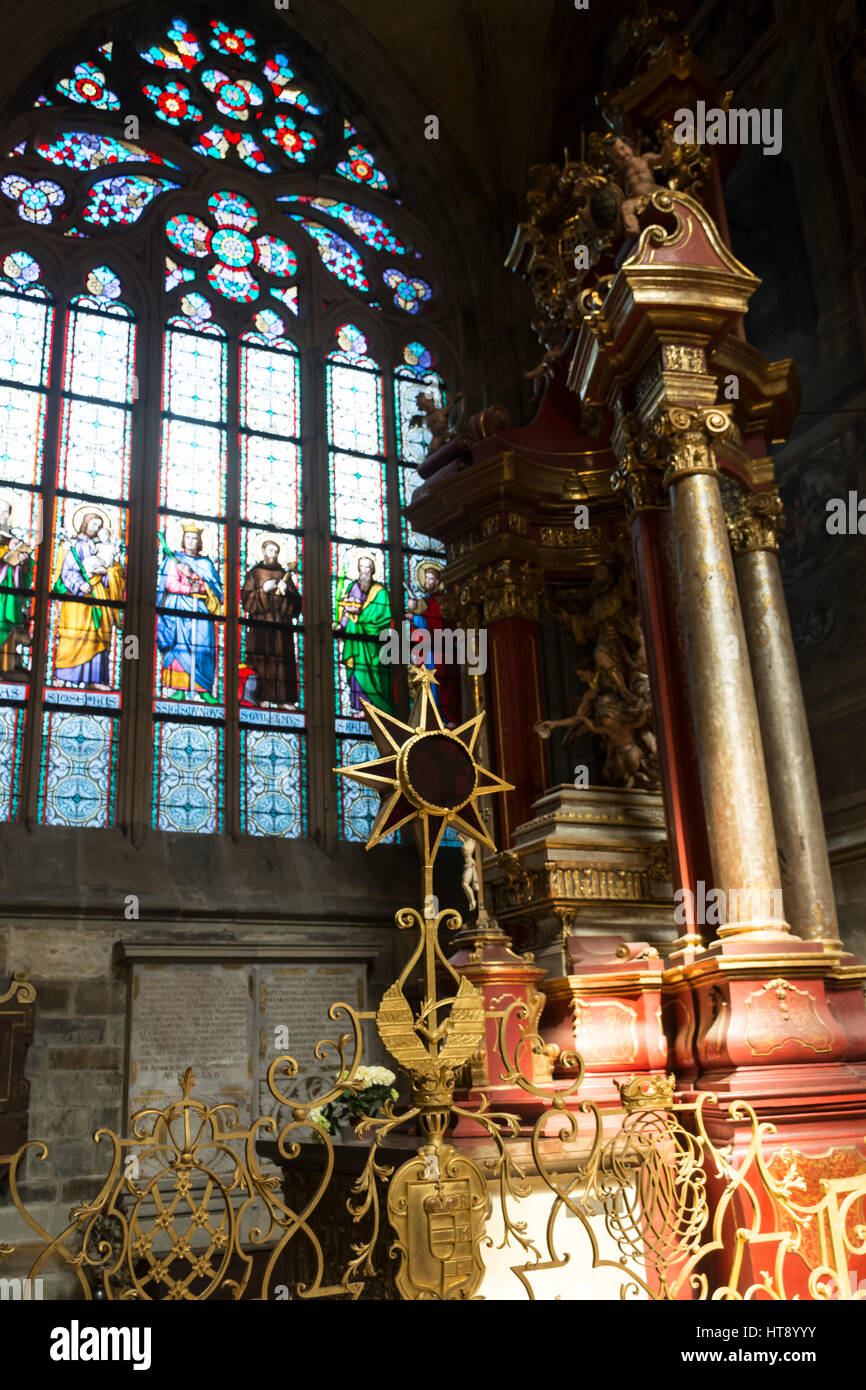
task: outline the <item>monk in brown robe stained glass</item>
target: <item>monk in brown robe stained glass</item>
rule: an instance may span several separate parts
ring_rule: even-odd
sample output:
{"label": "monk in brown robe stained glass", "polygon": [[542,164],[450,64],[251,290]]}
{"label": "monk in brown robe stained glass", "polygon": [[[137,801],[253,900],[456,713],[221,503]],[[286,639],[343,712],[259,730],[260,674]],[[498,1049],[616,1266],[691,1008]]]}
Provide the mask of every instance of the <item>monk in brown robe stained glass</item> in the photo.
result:
{"label": "monk in brown robe stained glass", "polygon": [[297,706],[299,695],[293,619],[301,612],[302,602],[291,572],[279,563],[279,545],[274,541],[265,541],[262,546],[262,561],[248,570],[244,580],[241,596],[242,607],[250,622],[247,628],[245,660],[256,676],[255,703],[273,706]]}

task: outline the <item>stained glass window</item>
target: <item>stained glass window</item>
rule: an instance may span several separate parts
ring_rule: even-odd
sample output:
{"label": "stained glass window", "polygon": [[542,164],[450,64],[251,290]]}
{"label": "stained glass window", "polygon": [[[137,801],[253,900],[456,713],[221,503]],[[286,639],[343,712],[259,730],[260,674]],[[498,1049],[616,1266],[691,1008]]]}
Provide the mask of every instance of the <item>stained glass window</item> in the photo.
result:
{"label": "stained glass window", "polygon": [[98,110],[105,111],[120,110],[120,103],[116,95],[108,88],[106,76],[103,70],[90,62],[82,62],[75,66],[73,77],[62,79],[58,84],[58,91],[76,103],[88,105]]}
{"label": "stained glass window", "polygon": [[55,309],[39,281],[41,272],[38,263],[24,251],[7,255],[2,262],[0,284],[0,737],[3,753],[0,787],[0,818],[11,819],[17,812],[22,743],[34,636],[33,614],[34,574],[42,532],[41,486],[43,463],[45,418]]}
{"label": "stained glass window", "polygon": [[389,186],[387,178],[376,166],[375,158],[366,148],[359,144],[353,144],[347,149],[346,158],[337,163],[337,172],[353,182],[366,185],[376,189],[387,190]]}
{"label": "stained glass window", "polygon": [[[364,841],[378,806],[375,795],[334,781],[325,768],[373,754],[362,698],[386,709],[406,708],[405,659],[384,660],[383,638],[405,625],[419,565],[441,561],[441,546],[411,530],[403,515],[429,435],[415,415],[419,392],[445,399],[430,347],[414,339],[395,370],[388,346],[405,338],[405,315],[439,307],[417,234],[408,235],[388,155],[343,117],[331,84],[316,78],[314,52],[279,26],[172,12],[74,56],[48,75],[0,170],[0,219],[16,249],[0,257],[0,817],[85,828],[135,823],[174,833],[297,837],[314,831]],[[309,545],[328,511],[328,555]],[[120,750],[134,747],[153,759],[144,775],[141,758],[117,760]],[[147,745],[138,722],[146,714],[153,737]]]}
{"label": "stained glass window", "polygon": [[179,185],[169,180],[138,175],[121,175],[96,182],[92,187],[82,213],[85,221],[98,226],[129,225],[137,221],[151,201],[160,194]]}
{"label": "stained glass window", "polygon": [[[418,634],[427,630],[434,641],[436,629],[446,626],[441,604],[445,554],[444,546],[435,539],[416,532],[404,513],[417,485],[422,481],[416,467],[426,457],[431,438],[425,411],[445,406],[445,393],[442,379],[434,367],[434,355],[421,341],[414,340],[404,345],[401,363],[394,369],[394,405],[399,463],[398,474],[402,517],[403,581],[410,605],[411,641],[419,641]],[[457,724],[460,719],[460,678],[456,667],[436,662],[434,649],[426,657],[426,664],[436,671],[438,684],[434,689],[434,696],[446,723]],[[453,830],[447,830],[442,843],[454,845],[459,842]]]}
{"label": "stained glass window", "polygon": [[288,279],[297,272],[297,260],[291,248],[281,239],[268,235],[253,236],[259,220],[255,207],[239,193],[218,192],[208,200],[208,212],[215,226],[190,213],[180,214],[171,218],[166,225],[166,234],[171,246],[189,258],[208,259],[207,280],[218,293],[235,302],[249,303],[258,298],[262,283],[249,267],[278,279]]}
{"label": "stained glass window", "polygon": [[171,318],[166,330],[163,366],[163,420],[160,476],[154,691],[155,734],[153,815],[155,828],[190,833],[212,833],[223,828],[224,782],[217,769],[224,750],[225,701],[226,495],[228,350],[225,332],[212,319],[211,305],[195,293],[183,299],[181,313]]}
{"label": "stained glass window", "polygon": [[[367,354],[367,339],[354,324],[344,324],[336,331],[337,347],[329,356],[327,367],[327,400],[330,492],[331,556],[335,631],[334,674],[339,760],[368,734],[362,701],[366,701],[390,713],[397,713],[397,666],[381,659],[383,644],[393,626],[389,576],[387,485],[384,445],[382,379],[375,362]],[[341,833],[349,838],[353,830],[346,811],[355,802],[343,793],[340,801]]]}
{"label": "stained glass window", "polygon": [[179,167],[160,154],[131,142],[117,139],[108,135],[89,132],[65,132],[51,140],[34,144],[36,153],[58,167],[63,165],[79,170],[90,170],[113,164],[128,163],[150,163],[163,164],[173,168]]}
{"label": "stained glass window", "polygon": [[20,174],[10,174],[0,180],[0,188],[5,196],[17,204],[19,216],[26,222],[45,224],[52,222],[54,215],[53,209],[58,208],[65,200],[65,195],[61,186],[49,180],[31,180]]}
{"label": "stained glass window", "polygon": [[[431,435],[423,409],[425,402],[436,409],[444,404],[445,398],[442,379],[434,369],[432,353],[421,342],[413,341],[404,346],[401,362],[393,373],[398,456],[400,461],[399,478],[401,508],[406,509],[417,485],[422,481],[416,469],[427,455]],[[435,555],[441,560],[445,550],[439,541],[415,532],[404,514],[403,521],[403,542],[408,551]],[[412,557],[407,555],[406,582],[411,585]]]}
{"label": "stained glass window", "polygon": [[176,81],[170,81],[164,84],[146,84],[142,89],[145,96],[154,104],[156,117],[171,126],[178,126],[190,122],[199,122],[204,118],[201,109],[193,102],[191,89],[184,84]]}
{"label": "stained glass window", "polygon": [[370,288],[364,269],[363,261],[357,251],[342,237],[319,224],[298,216],[294,217],[314,241],[322,262],[331,273],[354,288],[363,291]]}
{"label": "stained glass window", "polygon": [[73,299],[66,317],[48,612],[38,814],[45,824],[95,828],[112,824],[115,810],[115,766],[120,708],[128,541],[132,406],[134,397],[136,330],[130,311],[122,301],[122,283],[111,268],[101,264],[85,275],[84,292]]}
{"label": "stained glass window", "polygon": [[249,834],[297,836],[306,832],[306,770],[304,676],[302,507],[298,357],[281,317],[272,309],[263,309],[255,315],[253,331],[243,335],[240,344],[240,646],[238,679],[241,740],[241,829]]}
{"label": "stained glass window", "polygon": [[415,314],[419,313],[422,305],[432,297],[432,290],[427,282],[417,277],[410,277],[401,270],[390,267],[383,272],[383,280],[393,293],[393,301],[400,308],[407,312]]}
{"label": "stained glass window", "polygon": [[407,249],[383,219],[375,214],[345,202],[329,198],[317,198],[295,195],[285,195],[277,200],[290,206],[305,205],[316,211],[327,215],[340,221],[372,248],[402,255]]}

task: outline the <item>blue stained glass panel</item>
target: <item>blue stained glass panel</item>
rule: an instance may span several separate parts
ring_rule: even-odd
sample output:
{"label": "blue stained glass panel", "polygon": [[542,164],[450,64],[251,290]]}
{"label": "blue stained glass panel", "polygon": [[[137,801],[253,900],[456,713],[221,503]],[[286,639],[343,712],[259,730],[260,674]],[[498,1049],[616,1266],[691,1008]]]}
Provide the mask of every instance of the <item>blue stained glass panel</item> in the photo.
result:
{"label": "blue stained glass panel", "polygon": [[260,436],[246,434],[241,436],[241,512],[249,522],[280,530],[297,530],[301,521],[301,507],[299,469],[299,454],[295,445],[281,440],[277,441]]}
{"label": "blue stained glass panel", "polygon": [[154,780],[154,826],[160,830],[204,834],[220,833],[223,825],[223,759],[224,741],[222,728],[214,724],[199,724],[189,720],[178,722],[158,720],[155,727]]}
{"label": "blue stained glass panel", "polygon": [[223,418],[225,406],[226,374],[226,349],[224,341],[214,336],[173,329],[169,329],[165,335],[163,409],[171,413],[200,421],[216,421]]}
{"label": "blue stained glass panel", "polygon": [[142,88],[143,94],[155,105],[155,113],[158,118],[174,128],[186,122],[197,122],[203,120],[203,112],[190,99],[192,94],[189,88],[181,83],[172,81],[163,86],[148,84]]}
{"label": "blue stained glass panel", "polygon": [[271,288],[271,294],[287,307],[293,314],[297,316],[299,312],[298,291],[297,286],[287,289]]}
{"label": "blue stained glass panel", "polygon": [[146,49],[140,50],[140,56],[153,65],[161,68],[190,70],[202,59],[202,52],[194,33],[189,30],[183,20],[178,19],[173,21],[166,34],[173,47],[169,48],[161,44],[155,44]]}
{"label": "blue stained glass panel", "polygon": [[279,730],[263,728],[241,728],[241,833],[261,836],[277,836],[295,839],[304,835],[306,826],[304,750],[302,736]]}
{"label": "blue stained glass panel", "polygon": [[113,823],[117,742],[117,721],[113,717],[62,711],[46,711],[43,720],[38,819],[46,825],[64,825],[79,828],[105,828]]}
{"label": "blue stained glass panel", "polygon": [[[429,537],[415,531],[404,513],[403,518],[403,544],[414,550],[419,550],[444,556],[445,550],[444,544],[434,538]],[[399,473],[401,508],[406,509],[416,488],[424,481],[414,468],[400,468]]]}
{"label": "blue stained glass panel", "polygon": [[[156,627],[155,678],[155,698],[160,701],[175,700],[197,713],[205,706],[205,717],[222,716],[224,695],[224,624],[210,620],[204,596],[191,600],[188,584],[179,583],[178,578],[191,569],[189,558],[177,547],[171,554],[161,553],[157,598],[159,611]],[[225,585],[215,565],[204,564],[192,572],[206,577],[209,593],[217,598],[221,609]],[[214,558],[207,549],[203,552],[208,561]]]}
{"label": "blue stained glass panel", "polygon": [[340,363],[338,354],[332,354],[328,364],[327,377],[327,397],[329,436],[331,446],[339,450],[352,450],[360,453],[383,454],[383,408],[381,379],[372,362],[368,362],[365,370],[363,359],[352,359],[352,365]]}
{"label": "blue stained glass panel", "polygon": [[53,309],[46,300],[29,295],[13,294],[0,290],[0,377],[15,384],[44,385],[47,379],[53,322]]}
{"label": "blue stained glass panel", "polygon": [[381,460],[337,453],[331,453],[331,528],[333,533],[347,539],[369,540],[371,544],[382,544],[386,535],[385,504],[385,463]]}
{"label": "blue stained glass panel", "polygon": [[25,715],[23,708],[3,704],[0,708],[0,821],[7,822],[13,820],[17,810],[22,740]]}
{"label": "blue stained glass panel", "polygon": [[225,432],[221,427],[169,418],[164,423],[160,505],[168,509],[198,516],[221,516],[224,511],[226,442]]}
{"label": "blue stained glass panel", "polygon": [[207,91],[211,94],[220,113],[224,116],[246,121],[251,109],[261,106],[263,101],[263,93],[259,86],[248,79],[234,79],[218,69],[206,69],[199,74],[200,81]]}
{"label": "blue stained glass panel", "polygon": [[421,306],[432,298],[432,290],[429,284],[419,277],[409,278],[402,270],[391,268],[383,271],[383,280],[393,292],[393,302],[400,308],[409,313],[415,314],[419,313]]}
{"label": "blue stained glass panel", "polygon": [[54,219],[53,209],[59,208],[65,200],[63,187],[50,180],[38,180],[34,182],[20,174],[10,174],[0,180],[0,188],[5,196],[18,204],[18,216],[26,222],[43,225],[50,224]]}
{"label": "blue stained glass panel", "polygon": [[314,242],[321,260],[328,270],[336,277],[353,288],[362,291],[369,290],[369,283],[367,279],[362,258],[352,245],[336,233],[322,225],[291,213],[292,220],[298,221]]}
{"label": "blue stained glass panel", "polygon": [[278,202],[291,206],[305,205],[340,221],[374,249],[403,255],[407,249],[384,220],[373,213],[343,201],[329,198],[293,195],[278,196]]}
{"label": "blue stained glass panel", "polygon": [[58,82],[57,89],[65,96],[77,103],[94,107],[99,110],[120,110],[120,103],[117,97],[107,86],[107,79],[101,69],[89,62],[81,62],[75,66],[73,77],[64,79]]}
{"label": "blue stained glass panel", "polygon": [[[364,842],[368,839],[380,807],[379,795],[370,789],[341,776],[337,778],[339,826],[341,839],[356,842]],[[374,744],[365,739],[338,738],[338,766],[345,766],[370,760],[380,756]]]}
{"label": "blue stained glass panel", "polygon": [[251,32],[239,28],[235,29],[231,28],[222,21],[210,20],[212,32],[211,47],[229,57],[237,58],[249,61],[257,61],[254,36]]}
{"label": "blue stained glass panel", "polygon": [[0,385],[0,476],[11,482],[38,485],[41,479],[45,406],[45,395],[41,392],[28,392],[18,388]]}
{"label": "blue stained glass panel", "polygon": [[337,172],[350,181],[386,191],[389,187],[387,178],[376,166],[374,156],[365,148],[358,143],[348,149],[346,158],[337,164]]}
{"label": "blue stained glass panel", "polygon": [[108,498],[125,497],[127,492],[131,433],[131,415],[128,409],[75,398],[64,401],[58,465],[58,486],[72,491]]}
{"label": "blue stained glass panel", "polygon": [[266,349],[241,343],[241,427],[262,433],[296,437],[299,429],[298,410],[298,358],[290,349]]}
{"label": "blue stained glass panel", "polygon": [[262,133],[266,139],[276,146],[290,159],[298,163],[306,162],[309,153],[316,148],[316,138],[311,132],[298,126],[297,122],[290,116],[282,114],[275,115],[273,126],[263,128]]}

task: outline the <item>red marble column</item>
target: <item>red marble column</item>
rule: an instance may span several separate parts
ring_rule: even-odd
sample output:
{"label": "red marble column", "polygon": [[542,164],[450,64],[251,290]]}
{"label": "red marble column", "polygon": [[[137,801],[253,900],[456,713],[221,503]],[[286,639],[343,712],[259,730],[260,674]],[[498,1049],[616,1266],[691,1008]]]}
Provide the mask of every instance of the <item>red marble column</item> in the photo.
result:
{"label": "red marble column", "polygon": [[514,616],[488,622],[488,669],[487,674],[489,741],[495,771],[514,785],[515,790],[499,798],[499,831],[497,843],[501,849],[509,846],[515,828],[531,818],[531,806],[542,794],[550,780],[545,742],[533,735],[533,725],[544,717],[542,702],[542,675],[538,624],[534,617]]}

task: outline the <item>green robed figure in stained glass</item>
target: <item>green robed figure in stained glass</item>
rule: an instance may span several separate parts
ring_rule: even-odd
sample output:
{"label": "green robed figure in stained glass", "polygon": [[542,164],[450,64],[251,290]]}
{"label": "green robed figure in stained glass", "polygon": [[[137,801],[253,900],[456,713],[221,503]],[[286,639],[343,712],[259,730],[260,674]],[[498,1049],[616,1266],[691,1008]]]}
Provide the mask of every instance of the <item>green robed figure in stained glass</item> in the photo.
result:
{"label": "green robed figure in stained glass", "polygon": [[384,712],[396,715],[397,711],[394,695],[394,667],[380,661],[380,634],[392,628],[390,603],[386,589],[375,578],[375,562],[371,555],[361,555],[358,560],[358,578],[352,582],[347,578],[342,579],[338,590],[336,636],[343,637],[342,664],[346,667],[351,706],[358,714],[362,714],[361,700],[365,699]]}

